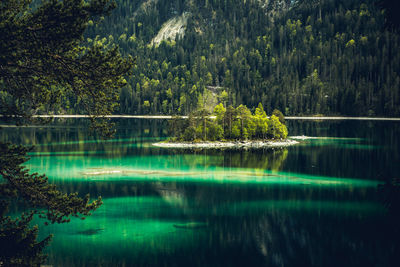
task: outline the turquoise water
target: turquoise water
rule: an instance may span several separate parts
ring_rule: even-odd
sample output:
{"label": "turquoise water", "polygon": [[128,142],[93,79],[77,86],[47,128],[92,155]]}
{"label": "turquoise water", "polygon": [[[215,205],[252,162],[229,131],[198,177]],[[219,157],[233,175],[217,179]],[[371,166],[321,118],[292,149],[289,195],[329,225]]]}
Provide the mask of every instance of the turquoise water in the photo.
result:
{"label": "turquoise water", "polygon": [[151,145],[167,137],[165,120],[116,119],[118,131],[115,138],[106,141],[98,139],[87,132],[87,121],[83,119],[58,121],[45,127],[4,128],[0,133],[0,140],[36,145],[26,165],[33,172],[46,173],[50,181],[66,192],[90,193],[92,197],[102,196],[105,203],[86,220],[73,219],[67,224],[44,226],[42,220],[34,220],[40,227],[40,239],[54,232],[54,238],[48,250],[48,264],[55,266],[392,266],[397,260],[399,231],[393,225],[394,219],[384,206],[378,186],[393,178],[400,177],[399,144],[398,138],[400,123],[395,122],[341,121],[306,122],[288,121],[290,135],[303,135],[311,137],[292,147],[282,149],[234,150],[198,150],[157,148]]}

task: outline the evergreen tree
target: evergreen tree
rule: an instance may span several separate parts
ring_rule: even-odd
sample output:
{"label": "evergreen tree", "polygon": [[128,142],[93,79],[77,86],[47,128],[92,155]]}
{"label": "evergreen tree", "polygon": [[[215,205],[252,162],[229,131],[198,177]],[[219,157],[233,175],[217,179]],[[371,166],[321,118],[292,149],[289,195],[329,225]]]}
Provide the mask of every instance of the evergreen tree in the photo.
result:
{"label": "evergreen tree", "polygon": [[[126,84],[124,76],[130,73],[133,63],[131,58],[126,59],[121,56],[117,47],[98,40],[85,44],[83,35],[88,25],[98,21],[116,6],[112,0],[92,0],[87,2],[80,0],[44,0],[40,2],[33,2],[29,0],[5,0],[0,2],[0,111],[2,115],[20,123],[31,120],[31,116],[65,101],[65,97],[70,97],[84,109],[92,118],[92,126],[105,136],[110,136],[113,132],[108,121],[100,117],[112,113],[116,107],[120,88]],[[68,222],[70,216],[85,217],[101,205],[101,197],[90,203],[89,196],[81,198],[75,193],[67,195],[57,190],[54,185],[49,184],[46,175],[31,174],[22,164],[27,161],[27,152],[31,149],[8,143],[0,143],[0,175],[3,180],[0,185],[0,265],[9,266],[37,266],[44,261],[43,249],[49,243],[51,236],[41,241],[36,241],[38,228],[29,225],[34,215],[46,219],[46,223],[59,223]],[[8,206],[15,202],[24,204],[29,210],[18,218],[7,217]]]}

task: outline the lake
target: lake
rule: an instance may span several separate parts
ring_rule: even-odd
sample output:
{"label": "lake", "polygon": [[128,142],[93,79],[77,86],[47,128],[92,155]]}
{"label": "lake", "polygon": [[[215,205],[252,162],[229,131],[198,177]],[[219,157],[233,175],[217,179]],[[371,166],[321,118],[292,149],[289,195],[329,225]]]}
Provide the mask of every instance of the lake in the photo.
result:
{"label": "lake", "polygon": [[42,221],[35,219],[40,226],[40,239],[54,232],[54,239],[47,251],[49,255],[47,264],[55,266],[392,266],[399,265],[399,241],[398,216],[389,212],[385,205],[388,198],[379,186],[400,176],[400,122],[378,121],[307,121],[291,120],[287,121],[290,136],[304,135],[310,137],[297,145],[282,149],[228,150],[203,150],[156,148],[152,143],[167,139],[167,120],[113,119],[117,124],[117,133],[112,140],[100,140],[89,134],[87,119],[58,119],[47,126],[21,127],[5,127],[0,132],[0,140],[36,145],[26,166],[33,172],[46,173],[50,181],[66,192],[79,192],[82,196],[88,193],[94,198],[102,195],[104,204],[86,220],[73,219],[67,224],[44,226]]}

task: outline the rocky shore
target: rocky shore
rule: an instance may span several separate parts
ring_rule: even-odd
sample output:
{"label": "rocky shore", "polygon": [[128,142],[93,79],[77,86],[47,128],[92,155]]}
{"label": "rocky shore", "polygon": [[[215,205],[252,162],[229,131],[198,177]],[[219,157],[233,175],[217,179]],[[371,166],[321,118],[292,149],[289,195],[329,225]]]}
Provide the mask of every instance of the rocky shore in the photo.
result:
{"label": "rocky shore", "polygon": [[297,144],[300,142],[294,140],[288,139],[284,140],[269,140],[261,141],[263,140],[245,141],[228,141],[224,142],[220,141],[191,142],[163,142],[153,143],[153,147],[154,146],[165,148],[199,148],[203,149],[224,148],[276,148],[285,147]]}

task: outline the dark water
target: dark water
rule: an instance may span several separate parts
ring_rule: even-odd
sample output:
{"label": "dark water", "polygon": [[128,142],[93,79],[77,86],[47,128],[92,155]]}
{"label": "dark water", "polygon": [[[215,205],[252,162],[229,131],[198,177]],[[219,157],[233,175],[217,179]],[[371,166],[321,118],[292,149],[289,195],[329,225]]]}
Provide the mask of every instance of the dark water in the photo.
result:
{"label": "dark water", "polygon": [[56,234],[49,249],[48,264],[55,266],[399,266],[399,240],[398,219],[384,207],[385,193],[378,189],[379,185],[400,176],[399,134],[400,122],[336,121],[288,121],[290,136],[304,135],[312,138],[290,148],[270,150],[185,150],[156,148],[151,144],[166,138],[166,121],[118,119],[118,132],[113,140],[102,141],[88,134],[86,119],[60,120],[46,127],[4,128],[0,133],[0,140],[37,145],[26,167],[45,174],[64,191],[103,197],[104,205],[86,220],[73,220],[67,224],[46,226],[39,220],[41,238],[51,233]]}

